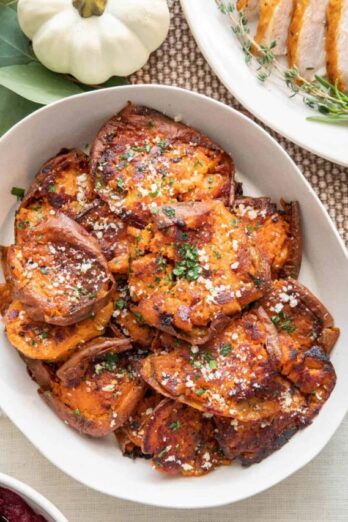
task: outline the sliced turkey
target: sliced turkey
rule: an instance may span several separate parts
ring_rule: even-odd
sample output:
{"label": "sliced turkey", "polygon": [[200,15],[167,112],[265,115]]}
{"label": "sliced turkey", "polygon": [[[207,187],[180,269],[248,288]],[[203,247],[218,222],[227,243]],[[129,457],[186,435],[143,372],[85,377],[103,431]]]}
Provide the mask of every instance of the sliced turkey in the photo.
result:
{"label": "sliced turkey", "polygon": [[258,43],[267,46],[271,44],[274,40],[277,44],[273,50],[276,55],[283,55],[287,54],[287,48],[288,32],[293,10],[294,0],[260,0],[260,12],[257,30],[255,38]]}
{"label": "sliced turkey", "polygon": [[242,11],[247,15],[248,19],[250,19],[257,15],[259,11],[259,0],[238,0],[237,3],[237,10]]}
{"label": "sliced turkey", "polygon": [[308,80],[312,80],[317,72],[324,73],[325,61],[326,20],[326,11],[330,0],[296,0],[294,12],[290,26],[288,41],[288,58],[290,67],[297,66],[301,75]]}
{"label": "sliced turkey", "polygon": [[327,69],[329,78],[332,83],[337,83],[339,88],[344,91],[348,91],[348,0],[330,0],[327,13],[328,24],[326,50],[327,48]]}

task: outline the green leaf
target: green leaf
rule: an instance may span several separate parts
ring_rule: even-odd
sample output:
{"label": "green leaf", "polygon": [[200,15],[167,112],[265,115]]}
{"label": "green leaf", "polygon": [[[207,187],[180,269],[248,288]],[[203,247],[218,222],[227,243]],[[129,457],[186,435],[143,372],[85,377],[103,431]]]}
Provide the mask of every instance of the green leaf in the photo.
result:
{"label": "green leaf", "polygon": [[79,86],[62,75],[50,71],[40,64],[33,62],[26,65],[16,65],[0,68],[0,85],[1,85],[13,91],[19,95],[33,102],[41,104],[48,104],[72,95],[84,92]]}
{"label": "green leaf", "polygon": [[129,84],[129,81],[126,79],[127,78],[114,76],[115,77],[111,77],[108,81],[107,80],[104,84],[100,85],[100,88],[105,88],[109,87],[120,86]]}
{"label": "green leaf", "polygon": [[5,88],[0,86],[0,135],[4,134],[4,133],[16,123],[29,114],[42,106],[25,99]]}
{"label": "green leaf", "polygon": [[15,9],[15,4],[11,5],[4,5],[4,0],[0,0],[0,67],[17,64],[24,64],[37,60],[31,48],[29,41],[22,32],[19,26]]}

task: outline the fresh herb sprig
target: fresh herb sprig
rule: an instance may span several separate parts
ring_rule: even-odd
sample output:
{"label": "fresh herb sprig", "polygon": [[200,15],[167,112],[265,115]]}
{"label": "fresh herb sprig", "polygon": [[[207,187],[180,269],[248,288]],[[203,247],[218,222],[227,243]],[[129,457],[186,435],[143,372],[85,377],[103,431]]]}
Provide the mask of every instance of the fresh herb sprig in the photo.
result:
{"label": "fresh herb sprig", "polygon": [[301,76],[297,67],[286,68],[279,62],[274,53],[277,41],[273,41],[268,45],[261,45],[251,36],[247,18],[243,11],[237,11],[232,2],[225,2],[221,0],[215,0],[220,11],[229,18],[231,28],[241,45],[247,64],[256,63],[257,67],[257,78],[264,83],[272,75],[281,79],[290,91],[290,96],[300,95],[307,106],[320,114],[308,117],[308,121],[314,121],[333,124],[348,124],[348,96],[339,90],[338,86],[331,83],[321,76],[315,75],[314,80],[310,81]]}

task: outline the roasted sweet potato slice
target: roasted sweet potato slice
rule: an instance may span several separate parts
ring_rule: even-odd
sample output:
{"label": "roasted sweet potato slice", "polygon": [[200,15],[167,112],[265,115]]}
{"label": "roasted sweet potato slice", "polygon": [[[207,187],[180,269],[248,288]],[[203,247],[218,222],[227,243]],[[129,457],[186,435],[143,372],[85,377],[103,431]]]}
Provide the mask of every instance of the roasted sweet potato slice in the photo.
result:
{"label": "roasted sweet potato slice", "polygon": [[145,323],[196,344],[203,344],[228,322],[228,317],[237,314],[243,307],[261,297],[264,283],[269,279],[269,266],[252,244],[242,228],[234,226],[235,216],[219,201],[190,204],[186,203],[162,207],[156,217],[152,232],[148,227],[142,231],[138,230],[137,241],[131,249],[131,261],[129,283],[131,299],[137,303],[137,307],[132,309],[142,317]]}
{"label": "roasted sweet potato slice", "polygon": [[143,452],[153,456],[152,462],[155,469],[159,471],[171,474],[180,474],[188,476],[198,476],[208,473],[220,465],[230,463],[223,455],[215,439],[213,422],[210,418],[206,418],[199,412],[185,405],[169,400],[163,400],[155,409],[145,426],[143,444]]}
{"label": "roasted sweet potato slice", "polygon": [[144,323],[142,318],[138,313],[133,313],[131,299],[130,301],[129,289],[127,280],[123,278],[119,278],[116,282],[115,307],[112,317],[112,324],[116,325],[118,329],[136,345],[141,347],[148,348],[151,344],[155,334],[155,330]]}
{"label": "roasted sweet potato slice", "polygon": [[297,278],[300,270],[302,255],[302,236],[299,205],[296,201],[288,203],[282,201],[282,210],[278,210],[276,205],[272,203],[270,198],[264,197],[254,198],[247,197],[240,199],[236,199],[233,210],[238,220],[237,226],[242,226],[249,237],[254,241],[261,253],[267,260],[271,267],[272,278],[285,278],[290,277]]}
{"label": "roasted sweet potato slice", "polygon": [[199,201],[219,198],[227,204],[234,195],[234,169],[233,162],[229,155],[207,137],[181,123],[176,122],[153,110],[145,107],[135,106],[129,103],[120,113],[106,122],[97,135],[91,154],[91,170],[95,180],[95,189],[101,198],[108,202],[112,210],[119,213],[122,217],[139,224],[146,224],[153,208],[174,201]]}
{"label": "roasted sweet potato slice", "polygon": [[[119,345],[119,339],[97,339],[93,342],[98,346],[93,354],[91,343],[83,349],[84,353],[77,355],[75,359],[76,367],[75,375],[73,369],[73,364],[66,363],[57,373],[51,384],[51,390],[40,389],[40,392],[44,399],[57,414],[61,418],[72,427],[83,433],[96,437],[102,437],[122,426],[136,408],[145,391],[145,386],[139,377],[136,370],[127,354],[119,353],[125,347]],[[110,353],[111,346],[105,351],[105,343],[114,343],[114,351]],[[90,360],[86,369],[85,357]],[[84,375],[81,371],[81,363],[82,359]],[[59,377],[63,377],[63,382]],[[74,378],[70,378],[74,374]]]}
{"label": "roasted sweet potato slice", "polygon": [[299,429],[304,427],[311,422],[312,416],[307,407],[307,403],[305,397],[297,390],[286,381],[282,380],[282,391],[275,400],[275,406],[273,414],[261,420],[252,422],[241,419],[231,419],[220,417],[214,417],[216,428],[216,437],[226,457],[232,459],[239,459],[244,467],[259,462],[278,449],[286,443]]}
{"label": "roasted sweet potato slice", "polygon": [[27,241],[19,245],[13,245],[9,248],[7,256],[10,278],[14,288],[14,294],[27,308],[30,315],[34,320],[38,320],[57,325],[69,325],[85,319],[105,306],[110,299],[114,289],[114,281],[108,269],[107,263],[95,239],[90,236],[81,226],[63,214],[49,218],[45,223],[35,227]]}
{"label": "roasted sweet potato slice", "polygon": [[273,359],[267,349],[271,346],[270,352],[278,352],[277,335],[274,327],[267,317],[255,312],[245,312],[242,316],[235,318],[223,332],[206,345],[202,347],[183,345],[169,348],[167,353],[161,353],[148,356],[143,362],[141,372],[144,380],[158,392],[186,404],[209,413],[247,420],[257,420],[274,413],[274,397],[282,391]]}
{"label": "roasted sweet potato slice", "polygon": [[284,281],[274,281],[270,286],[269,290],[261,301],[266,312],[278,330],[279,340],[281,351],[277,353],[281,372],[305,393],[318,393],[328,398],[336,382],[336,377],[334,369],[326,354],[330,352],[339,335],[339,330],[333,326],[333,318],[319,300],[297,281],[291,279]]}
{"label": "roasted sweet potato slice", "polygon": [[100,310],[94,316],[69,326],[58,326],[32,320],[22,303],[17,300],[12,303],[7,310],[4,316],[5,327],[8,338],[10,342],[20,353],[29,358],[51,361],[55,361],[67,358],[75,350],[77,346],[93,338],[102,335],[110,319],[113,309],[113,302],[109,303]]}
{"label": "roasted sweet potato slice", "polygon": [[17,243],[25,240],[29,231],[43,220],[59,211],[75,220],[85,209],[90,206],[95,197],[93,190],[93,184],[89,171],[89,157],[81,151],[75,149],[70,151],[64,151],[46,162],[38,173],[22,202],[16,215],[15,226],[15,235]]}
{"label": "roasted sweet potato slice", "polygon": [[96,200],[92,208],[89,209],[78,218],[78,222],[93,236],[97,239],[104,255],[107,260],[110,271],[116,273],[123,274],[128,272],[128,252],[127,229],[124,223],[115,213],[111,211],[108,204],[101,200]]}

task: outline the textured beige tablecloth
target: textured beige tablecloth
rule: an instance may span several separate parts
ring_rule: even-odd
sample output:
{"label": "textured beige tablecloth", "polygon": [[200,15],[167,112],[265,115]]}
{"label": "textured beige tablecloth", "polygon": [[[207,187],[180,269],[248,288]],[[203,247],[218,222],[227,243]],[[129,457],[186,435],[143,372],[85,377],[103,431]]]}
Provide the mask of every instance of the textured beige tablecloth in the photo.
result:
{"label": "textured beige tablecloth", "polygon": [[[56,469],[39,454],[7,419],[0,417],[0,471],[11,474],[33,486],[57,504],[71,522],[177,522],[181,521],[200,522],[348,522],[348,424],[347,418],[328,446],[315,461],[286,481],[261,495],[234,505],[218,509],[201,511],[173,511],[142,506],[109,498],[89,490],[75,482]],[[251,117],[226,90],[216,77],[200,53],[185,21],[178,0],[169,0],[172,16],[170,32],[166,41],[158,51],[153,54],[148,64],[130,79],[134,83],[159,83],[175,85],[200,92],[230,105]],[[348,170],[311,154],[270,130],[270,132],[292,157],[316,191],[332,217],[343,239],[348,243]]]}

